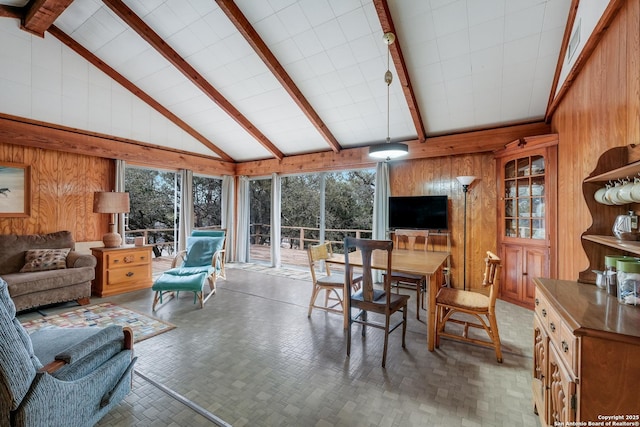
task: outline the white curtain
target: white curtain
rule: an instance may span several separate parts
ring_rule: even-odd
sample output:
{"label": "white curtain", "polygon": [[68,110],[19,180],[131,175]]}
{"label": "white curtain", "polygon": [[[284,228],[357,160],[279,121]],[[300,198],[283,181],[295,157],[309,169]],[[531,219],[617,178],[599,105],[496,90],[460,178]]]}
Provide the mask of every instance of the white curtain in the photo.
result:
{"label": "white curtain", "polygon": [[190,234],[193,227],[193,172],[190,170],[182,169],[180,172],[181,185],[179,226],[178,231],[178,250],[185,250],[187,238]]}
{"label": "white curtain", "polygon": [[240,176],[238,186],[238,215],[237,238],[237,256],[236,258],[238,262],[248,262],[249,258],[249,231],[250,209],[250,196],[249,179],[245,176]]}
{"label": "white curtain", "polygon": [[281,238],[281,178],[278,174],[274,173],[272,174],[271,195],[271,231],[270,235],[272,244],[271,245],[271,258],[273,267],[281,267],[281,248],[280,244]]}
{"label": "white curtain", "polygon": [[[115,162],[115,192],[125,192],[125,182],[126,164],[124,160],[116,159]],[[125,218],[126,213],[115,214],[116,220],[116,228],[117,232],[121,235],[123,240],[123,244],[127,244],[125,237],[125,227],[126,223]]]}
{"label": "white curtain", "polygon": [[222,179],[222,198],[221,227],[227,230],[226,255],[226,261],[236,261],[235,246],[235,233],[234,226],[235,204],[235,182],[233,176],[225,175]]}
{"label": "white curtain", "polygon": [[373,239],[388,239],[387,231],[388,217],[388,198],[390,195],[390,189],[388,163],[384,162],[378,162],[376,168],[374,201],[373,218]]}

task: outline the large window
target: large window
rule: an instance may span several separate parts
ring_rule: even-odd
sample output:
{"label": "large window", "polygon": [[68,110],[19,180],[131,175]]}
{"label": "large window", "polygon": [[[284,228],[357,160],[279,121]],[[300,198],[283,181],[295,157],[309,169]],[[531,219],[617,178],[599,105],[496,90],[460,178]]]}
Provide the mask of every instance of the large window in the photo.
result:
{"label": "large window", "polygon": [[271,178],[268,179],[255,179],[251,180],[249,185],[250,197],[250,215],[249,232],[250,246],[249,261],[269,261],[271,257],[270,254],[271,211]]}
{"label": "large window", "polygon": [[222,179],[206,176],[193,176],[193,193],[194,215],[194,228],[209,228],[213,227],[217,228],[221,228],[222,200]]}
{"label": "large window", "polygon": [[281,187],[281,248],[286,249],[304,249],[310,244],[318,243],[320,239],[321,223],[321,194],[322,174],[307,174],[283,177]]}
{"label": "large window", "polygon": [[373,225],[373,209],[375,186],[375,170],[356,170],[352,171],[326,173],[325,198],[325,211],[326,241],[337,242],[338,250],[342,250],[342,242],[346,236],[362,238],[371,238]]}
{"label": "large window", "polygon": [[[128,166],[125,172],[125,190],[130,193],[130,211],[127,217],[126,232],[126,243],[132,243],[135,236],[144,236],[148,244],[154,245],[153,249],[155,256],[172,255],[176,249],[179,227],[181,182],[179,173],[172,171],[166,171]],[[217,228],[221,227],[222,182],[220,178],[205,176],[193,176],[194,228]]]}
{"label": "large window", "polygon": [[130,195],[130,210],[127,219],[126,243],[133,243],[133,238],[137,236],[145,236],[147,243],[154,245],[154,252],[156,256],[173,254],[175,247],[174,243],[177,239],[177,225],[179,210],[179,176],[176,172],[172,172],[134,167],[127,167],[125,174],[125,189]]}
{"label": "large window", "polygon": [[[324,241],[332,242],[335,251],[342,251],[344,236],[371,238],[373,219],[373,202],[375,186],[375,170],[354,170],[348,171],[293,175],[281,177],[281,220],[280,239],[277,243],[281,248],[281,260],[283,265],[307,266],[308,262],[305,251],[308,245]],[[257,179],[250,182],[250,211],[250,261],[271,261],[270,219],[271,207],[271,179]]]}

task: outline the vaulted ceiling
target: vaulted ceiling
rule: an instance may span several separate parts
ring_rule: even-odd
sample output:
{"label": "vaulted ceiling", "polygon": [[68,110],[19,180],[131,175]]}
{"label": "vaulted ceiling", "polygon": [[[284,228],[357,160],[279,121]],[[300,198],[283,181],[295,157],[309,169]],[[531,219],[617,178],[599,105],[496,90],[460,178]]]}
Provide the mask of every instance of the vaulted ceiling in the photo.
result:
{"label": "vaulted ceiling", "polygon": [[[359,147],[384,142],[389,131],[392,141],[419,141],[428,145],[431,136],[544,120],[572,0],[143,0],[0,0],[0,113],[116,136],[227,161],[240,162]],[[381,36],[390,31],[396,34],[396,42],[390,46],[391,71],[395,75],[388,94],[383,76],[387,68],[387,47]]]}

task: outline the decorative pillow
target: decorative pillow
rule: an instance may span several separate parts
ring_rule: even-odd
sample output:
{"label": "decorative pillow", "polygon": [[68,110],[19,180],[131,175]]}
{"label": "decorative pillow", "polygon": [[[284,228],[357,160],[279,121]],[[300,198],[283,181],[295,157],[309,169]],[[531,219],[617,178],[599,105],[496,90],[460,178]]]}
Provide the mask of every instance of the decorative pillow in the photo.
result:
{"label": "decorative pillow", "polygon": [[66,248],[62,249],[39,249],[27,250],[25,258],[25,264],[19,272],[29,272],[62,269],[66,268],[66,259],[67,255],[70,251],[70,248]]}

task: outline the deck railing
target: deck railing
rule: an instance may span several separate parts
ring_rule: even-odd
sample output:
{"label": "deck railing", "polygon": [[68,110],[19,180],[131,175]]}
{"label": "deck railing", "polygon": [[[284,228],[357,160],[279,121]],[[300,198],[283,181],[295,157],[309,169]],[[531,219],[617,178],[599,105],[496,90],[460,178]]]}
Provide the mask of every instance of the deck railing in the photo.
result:
{"label": "deck railing", "polygon": [[[281,239],[280,246],[284,248],[297,249],[304,250],[310,244],[319,243],[320,228],[314,227],[292,226],[281,226]],[[359,238],[372,238],[372,230],[358,229],[328,229],[325,229],[325,242],[329,242],[336,247],[338,251],[341,251],[344,238],[348,236]],[[270,245],[270,225],[266,224],[251,224],[250,227],[251,232],[250,237],[250,243],[253,245]]]}
{"label": "deck railing", "polygon": [[[172,228],[163,228],[161,229],[138,229],[125,231],[125,242],[129,244],[134,243],[135,237],[143,237],[146,243],[153,246],[153,250],[156,257],[163,255],[173,255],[176,249],[176,244],[174,238],[176,229]],[[320,228],[314,227],[290,226],[282,226],[280,246],[284,248],[304,250],[310,244],[319,243]],[[325,241],[332,243],[337,251],[341,251],[344,237],[349,236],[360,238],[372,238],[372,230],[358,229],[325,229]],[[250,224],[250,244],[255,245],[270,246],[270,224]],[[204,227],[198,229],[211,229],[220,227]]]}

